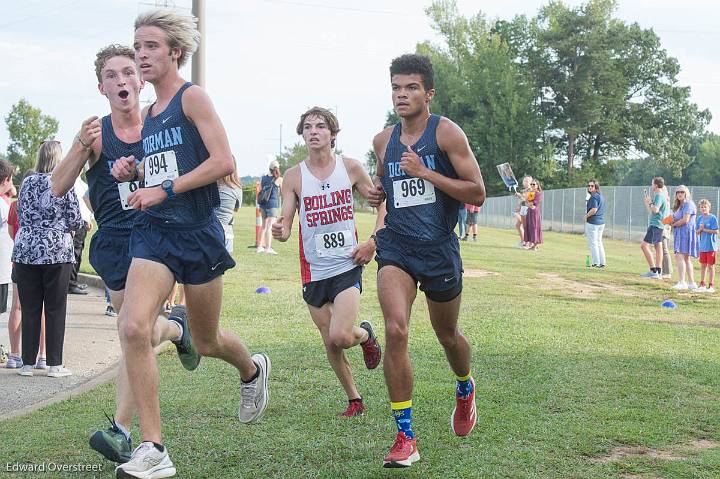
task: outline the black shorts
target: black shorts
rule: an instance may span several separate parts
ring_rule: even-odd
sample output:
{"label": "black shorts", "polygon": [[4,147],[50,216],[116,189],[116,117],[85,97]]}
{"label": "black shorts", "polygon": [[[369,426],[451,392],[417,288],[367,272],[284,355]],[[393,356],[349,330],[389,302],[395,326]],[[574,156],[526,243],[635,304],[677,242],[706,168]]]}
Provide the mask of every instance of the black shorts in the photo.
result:
{"label": "black shorts", "polygon": [[8,311],[8,303],[9,287],[9,283],[0,284],[0,314]]}
{"label": "black shorts", "polygon": [[406,272],[415,282],[420,284],[420,290],[424,292],[427,298],[436,302],[449,302],[462,292],[462,276],[463,270],[459,243],[456,235],[452,234],[441,240],[428,242],[395,233],[385,228],[378,231],[376,235],[376,242],[377,246],[376,257],[378,269],[390,265],[395,266]]}
{"label": "black shorts", "polygon": [[182,225],[169,225],[143,214],[138,216],[133,227],[129,247],[130,256],[160,263],[166,266],[173,274],[177,283],[193,285],[206,284],[222,274],[236,264],[225,248],[224,230],[214,214],[206,223]]}
{"label": "black shorts", "polygon": [[108,288],[113,291],[120,291],[125,289],[127,277],[131,261],[129,249],[131,230],[124,230],[101,227],[93,236],[90,243],[89,258],[90,263]]}
{"label": "black shorts", "polygon": [[643,241],[650,244],[656,244],[662,242],[663,236],[663,229],[652,226],[649,226]]}
{"label": "black shorts", "polygon": [[319,308],[328,303],[334,302],[336,296],[347,289],[355,287],[362,292],[362,276],[363,266],[358,266],[350,270],[332,277],[307,283],[303,285],[303,298],[306,303],[312,306]]}

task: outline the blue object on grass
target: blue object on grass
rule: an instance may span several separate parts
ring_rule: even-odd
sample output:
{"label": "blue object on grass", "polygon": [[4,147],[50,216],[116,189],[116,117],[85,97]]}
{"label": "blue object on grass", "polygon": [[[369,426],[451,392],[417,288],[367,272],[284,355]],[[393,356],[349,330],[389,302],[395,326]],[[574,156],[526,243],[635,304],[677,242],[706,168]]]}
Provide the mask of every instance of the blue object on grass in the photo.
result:
{"label": "blue object on grass", "polygon": [[677,306],[673,301],[669,300],[665,300],[662,304],[661,302],[661,307],[665,308],[676,309],[677,307]]}
{"label": "blue object on grass", "polygon": [[255,292],[258,294],[267,294],[271,293],[271,291],[268,287],[262,286],[260,287],[258,287]]}

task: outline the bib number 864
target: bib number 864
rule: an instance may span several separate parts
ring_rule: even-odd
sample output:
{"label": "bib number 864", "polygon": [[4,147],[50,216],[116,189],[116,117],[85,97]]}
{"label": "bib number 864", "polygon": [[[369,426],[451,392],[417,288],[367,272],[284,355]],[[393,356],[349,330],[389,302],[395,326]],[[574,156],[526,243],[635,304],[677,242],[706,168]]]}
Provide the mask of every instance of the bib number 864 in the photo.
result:
{"label": "bib number 864", "polygon": [[409,179],[411,180],[405,181],[400,184],[402,196],[405,198],[412,196],[424,195],[426,190],[425,181],[421,179]]}
{"label": "bib number 864", "polygon": [[346,246],[345,245],[345,238],[343,232],[339,232],[335,233],[328,233],[323,235],[323,242],[326,249],[342,247]]}

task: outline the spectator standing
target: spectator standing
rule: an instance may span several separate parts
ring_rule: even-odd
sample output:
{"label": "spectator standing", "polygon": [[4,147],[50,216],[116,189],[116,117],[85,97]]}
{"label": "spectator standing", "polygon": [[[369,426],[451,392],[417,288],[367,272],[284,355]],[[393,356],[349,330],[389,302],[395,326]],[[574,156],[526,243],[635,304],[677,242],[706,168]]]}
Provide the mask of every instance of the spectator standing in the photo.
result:
{"label": "spectator standing", "polygon": [[475,205],[469,204],[464,204],[465,208],[467,212],[467,225],[466,232],[464,240],[468,239],[470,232],[472,232],[472,241],[477,243],[477,225],[480,207]]}
{"label": "spectator standing", "polygon": [[13,246],[13,240],[9,233],[10,194],[15,190],[11,179],[15,169],[7,160],[0,159],[0,313],[7,313],[7,307],[12,266],[11,262],[11,258]]}
{"label": "spectator standing", "polygon": [[655,177],[652,182],[650,192],[644,190],[643,200],[649,215],[648,221],[649,225],[644,238],[641,244],[641,248],[649,267],[649,271],[640,276],[649,279],[662,279],[662,257],[663,220],[668,214],[669,208],[667,195],[662,191],[665,185],[663,177]]}
{"label": "spectator standing", "polygon": [[515,192],[515,195],[519,201],[518,206],[513,210],[513,215],[516,220],[515,227],[519,234],[520,240],[517,246],[519,248],[523,248],[526,246],[525,239],[525,221],[528,208],[527,205],[526,196],[530,191],[530,184],[533,180],[531,176],[525,175],[522,180],[522,184],[523,190],[519,193]]}
{"label": "spectator standing", "polygon": [[539,180],[533,179],[530,183],[530,190],[526,195],[526,202],[528,208],[525,221],[525,227],[524,231],[526,244],[525,248],[534,251],[539,251],[539,245],[543,243],[541,209],[543,195]]}
{"label": "spectator standing", "polygon": [[698,258],[698,237],[696,233],[696,221],[697,209],[689,191],[685,185],[679,185],[675,192],[675,199],[673,205],[673,212],[672,223],[674,239],[674,250],[677,263],[679,282],[672,288],[678,290],[696,289],[697,285],[695,284],[693,266],[691,257]]}
{"label": "spectator standing", "polygon": [[237,165],[234,161],[234,169],[232,173],[218,180],[218,186],[220,201],[219,206],[215,209],[215,213],[223,228],[225,235],[225,246],[228,252],[232,255],[234,243],[234,234],[233,229],[234,217],[234,213],[238,211],[242,202],[242,186],[237,175]]}
{"label": "spectator standing", "polygon": [[[711,204],[707,199],[701,199],[698,204],[701,214],[697,216],[696,225],[696,233],[699,237],[699,255],[701,267],[701,281],[698,288],[694,291],[713,293],[715,292],[714,285],[716,255],[717,245],[718,223],[717,217],[710,213],[711,209]],[[708,281],[706,286],[706,276]]]}
{"label": "spectator standing", "polygon": [[458,237],[463,241],[467,241],[466,229],[467,215],[467,211],[464,204],[462,202],[458,209]]}
{"label": "spectator standing", "polygon": [[38,152],[36,168],[37,173],[31,175],[23,181],[18,198],[19,229],[16,238],[12,258],[15,263],[15,278],[17,283],[22,312],[22,357],[24,365],[18,373],[23,376],[32,376],[38,350],[42,311],[45,306],[47,336],[47,360],[49,377],[61,377],[71,375],[71,371],[63,366],[63,353],[68,285],[74,259],[73,243],[71,233],[83,226],[78,199],[73,189],[58,199],[51,194],[50,174],[61,159],[62,152],[59,141],[44,141]]}
{"label": "spectator standing", "polygon": [[279,214],[280,204],[280,190],[282,186],[282,177],[280,174],[279,164],[275,159],[269,163],[269,174],[265,175],[261,178],[261,187],[258,199],[258,203],[262,218],[262,226],[260,236],[260,243],[257,249],[257,253],[277,254],[271,247],[272,236],[270,228]]}
{"label": "spectator standing", "polygon": [[[8,330],[10,346],[6,368],[11,369],[18,369],[22,367],[23,363],[21,355],[21,308],[17,285],[15,281],[14,270],[11,274],[12,286],[12,299],[10,311],[8,317]],[[41,317],[41,328],[39,340],[39,350],[37,359],[35,365],[35,369],[46,369],[45,326],[44,313]],[[19,221],[17,211],[17,201],[11,203],[8,216],[8,233],[13,242],[19,228]],[[23,179],[33,173],[33,170],[29,170],[25,175]]]}
{"label": "spectator standing", "polygon": [[87,284],[82,283],[78,283],[77,279],[82,259],[82,253],[84,249],[87,232],[91,230],[92,224],[93,214],[86,204],[88,188],[87,184],[79,176],[75,181],[74,187],[76,195],[79,201],[80,212],[83,220],[83,226],[73,233],[73,247],[75,259],[71,272],[68,290],[69,294],[77,294],[84,295],[88,294],[87,290]]}
{"label": "spectator standing", "polygon": [[606,207],[606,202],[600,191],[600,184],[595,180],[590,180],[587,185],[587,191],[590,196],[587,202],[585,218],[585,233],[592,258],[591,267],[604,268],[606,265],[606,259],[603,241],[603,234],[605,226],[604,214]]}

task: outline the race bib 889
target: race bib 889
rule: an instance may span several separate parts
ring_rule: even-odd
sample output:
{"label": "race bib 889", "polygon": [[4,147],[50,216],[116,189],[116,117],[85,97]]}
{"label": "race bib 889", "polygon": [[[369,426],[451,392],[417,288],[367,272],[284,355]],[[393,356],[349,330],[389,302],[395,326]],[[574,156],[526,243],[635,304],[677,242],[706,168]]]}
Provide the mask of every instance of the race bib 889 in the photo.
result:
{"label": "race bib 889", "polygon": [[349,230],[323,233],[314,236],[316,251],[318,257],[349,257],[354,245],[354,236]]}

